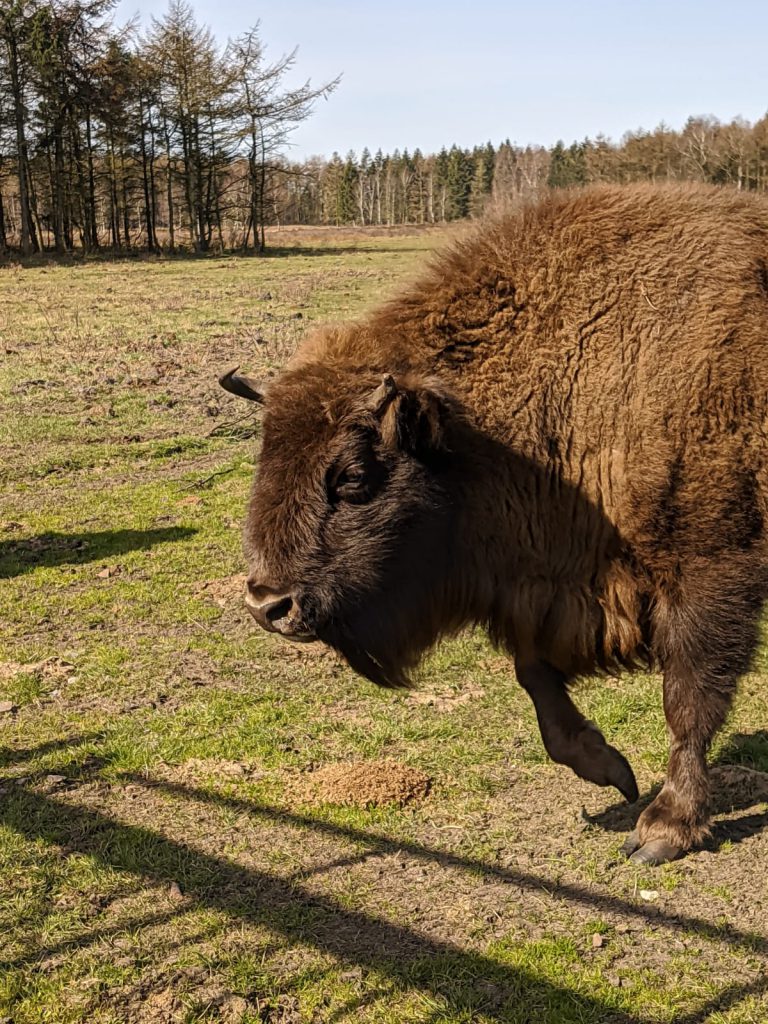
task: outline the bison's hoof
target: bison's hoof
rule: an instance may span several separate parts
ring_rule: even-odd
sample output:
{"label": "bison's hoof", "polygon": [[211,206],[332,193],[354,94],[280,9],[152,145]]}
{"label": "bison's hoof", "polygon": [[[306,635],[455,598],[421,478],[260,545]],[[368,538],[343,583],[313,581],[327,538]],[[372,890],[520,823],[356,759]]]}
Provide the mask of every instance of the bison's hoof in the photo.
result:
{"label": "bison's hoof", "polygon": [[626,840],[621,849],[622,854],[629,859],[630,863],[637,865],[647,865],[651,866],[666,863],[677,859],[683,852],[682,848],[671,843],[665,839],[650,840],[642,845],[639,836],[639,832],[636,828]]}
{"label": "bison's hoof", "polygon": [[606,742],[601,732],[590,723],[577,736],[576,742],[555,759],[570,765],[577,775],[600,786],[614,786],[632,804],[638,799],[639,792],[634,773],[627,759],[615,748]]}
{"label": "bison's hoof", "polygon": [[629,803],[635,803],[639,796],[639,791],[633,771],[629,763],[623,755],[613,747],[609,746],[609,750],[614,757],[613,776],[611,783],[619,790]]}

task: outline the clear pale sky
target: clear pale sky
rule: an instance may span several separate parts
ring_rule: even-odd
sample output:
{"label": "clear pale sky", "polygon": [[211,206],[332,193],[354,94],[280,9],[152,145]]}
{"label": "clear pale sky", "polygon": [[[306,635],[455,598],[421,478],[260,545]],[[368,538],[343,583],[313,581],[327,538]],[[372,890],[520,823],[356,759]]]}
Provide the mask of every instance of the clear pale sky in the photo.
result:
{"label": "clear pale sky", "polygon": [[[264,4],[230,0],[192,0],[199,21],[208,25],[222,42],[261,20],[261,37],[273,59],[299,45],[296,82],[309,77],[315,85],[344,73],[340,87],[295,134],[291,154],[298,159],[311,154],[397,148],[432,152],[455,143],[464,146],[505,140],[550,144],[603,133],[617,140],[627,129],[652,128],[661,121],[679,128],[689,114],[712,114],[724,120],[740,115],[753,122],[768,110],[768,1],[655,0],[627,3],[617,0],[557,0],[442,2],[411,0],[285,0]],[[167,0],[119,0],[117,22],[139,13],[144,24],[167,9]]]}

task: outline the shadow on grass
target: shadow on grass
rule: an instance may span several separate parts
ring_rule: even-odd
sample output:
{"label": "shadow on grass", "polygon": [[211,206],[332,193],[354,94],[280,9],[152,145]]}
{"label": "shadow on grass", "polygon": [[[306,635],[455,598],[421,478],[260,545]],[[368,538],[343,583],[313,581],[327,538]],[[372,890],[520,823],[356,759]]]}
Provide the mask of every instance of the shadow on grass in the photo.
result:
{"label": "shadow on grass", "polygon": [[[675,1018],[674,1024],[706,1024],[712,1020],[713,1014],[722,1013],[738,1005],[751,997],[758,997],[768,992],[768,974],[747,983],[736,983],[729,986],[698,1010],[684,1016]],[[749,1020],[757,1021],[758,1017],[753,1017]]]}
{"label": "shadow on grass", "polygon": [[739,733],[733,734],[719,752],[713,764],[718,766],[723,765],[742,765],[760,771],[768,773],[768,730],[759,730],[753,733]]}
{"label": "shadow on grass", "polygon": [[[525,967],[508,965],[458,944],[419,933],[414,928],[353,909],[301,884],[315,871],[306,871],[286,879],[196,849],[142,825],[122,823],[97,810],[59,801],[26,787],[17,787],[0,811],[2,824],[34,841],[40,839],[92,857],[111,868],[131,872],[154,884],[180,882],[186,894],[199,907],[224,912],[233,920],[262,926],[288,944],[305,944],[353,966],[377,971],[399,990],[416,992],[445,1004],[445,1010],[471,1020],[477,1013],[496,1021],[536,1021],[542,1024],[598,1024],[650,1024],[649,1020],[625,1009],[628,996],[617,991],[614,1001],[583,995],[550,981]],[[503,868],[420,844],[314,819],[306,815],[180,784],[126,774],[125,781],[257,818],[269,823],[286,824],[363,845],[358,859],[397,853],[467,871],[537,894],[553,885],[533,874]],[[619,913],[657,927],[694,934],[762,955],[768,953],[767,937],[687,915],[676,915],[577,885],[559,883],[551,894],[591,910]],[[705,1006],[687,1016],[675,1018],[678,1024],[699,1024],[716,1012],[766,990],[765,977],[724,989]],[[97,940],[93,933],[62,948],[75,948]],[[35,958],[29,954],[16,963],[22,965]],[[434,1019],[445,1019],[442,1010]]]}
{"label": "shadow on grass", "polygon": [[132,551],[147,550],[161,544],[186,540],[198,531],[189,527],[167,527],[147,530],[123,529],[69,534],[50,532],[24,539],[0,541],[0,579],[11,578],[40,567],[51,567],[68,564],[77,565],[99,560],[110,560]]}
{"label": "shadow on grass", "polygon": [[[566,883],[553,885],[549,879],[546,883],[537,875],[496,866],[474,858],[465,857],[402,839],[392,840],[385,836],[327,822],[270,805],[264,805],[195,788],[179,783],[149,780],[144,776],[127,774],[122,777],[130,783],[158,789],[186,798],[225,807],[230,810],[302,828],[365,845],[366,849],[356,856],[358,861],[373,856],[402,853],[427,861],[435,861],[443,866],[462,869],[516,886],[522,890],[538,893],[545,887],[552,893],[577,904],[601,911],[620,913],[652,924],[686,932],[693,931],[702,936],[768,954],[768,937],[709,922],[702,918],[664,913],[657,908]],[[317,873],[333,869],[333,864],[319,866]],[[306,877],[317,872],[311,870],[296,877]]]}
{"label": "shadow on grass", "polygon": [[289,944],[305,944],[350,965],[378,971],[400,990],[418,992],[444,1003],[448,1011],[469,1019],[480,1013],[494,1021],[536,1021],[545,1024],[575,1024],[579,1022],[602,1022],[614,1024],[648,1024],[645,1019],[622,1010],[619,992],[614,1006],[554,984],[524,968],[512,967],[448,941],[431,938],[407,926],[350,908],[331,898],[262,871],[238,865],[221,856],[204,853],[143,826],[125,824],[94,810],[61,802],[24,787],[18,787],[0,809],[1,823],[27,838],[65,846],[73,852],[89,855],[106,866],[138,875],[155,883],[180,882],[185,893],[200,907],[224,912],[232,919],[263,927]]}
{"label": "shadow on grass", "polygon": [[70,955],[79,949],[84,949],[90,946],[103,943],[113,937],[124,935],[127,931],[136,932],[142,929],[155,927],[170,923],[179,916],[179,908],[163,912],[159,911],[137,916],[109,927],[98,927],[85,934],[33,950],[12,960],[0,959],[0,970],[14,970],[38,963],[45,959],[65,953]]}
{"label": "shadow on grass", "polygon": [[0,747],[0,767],[5,767],[42,757],[57,751],[67,750],[71,754],[79,747],[86,746],[101,738],[100,733],[91,733],[72,737],[60,738],[40,744],[35,747],[21,748],[8,748]]}
{"label": "shadow on grass", "polygon": [[272,257],[283,258],[305,255],[314,257],[319,256],[343,255],[392,254],[411,252],[423,252],[426,260],[428,254],[423,247],[415,246],[398,246],[394,248],[385,246],[372,246],[348,244],[339,246],[298,245],[294,246],[278,246],[269,248],[262,258],[268,258]]}

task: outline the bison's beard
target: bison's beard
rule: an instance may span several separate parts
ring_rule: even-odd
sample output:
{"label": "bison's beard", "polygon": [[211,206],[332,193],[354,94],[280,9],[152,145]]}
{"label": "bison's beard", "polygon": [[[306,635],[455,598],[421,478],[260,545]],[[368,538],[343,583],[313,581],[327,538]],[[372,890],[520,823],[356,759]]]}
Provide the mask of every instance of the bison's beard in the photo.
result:
{"label": "bison's beard", "polygon": [[378,686],[390,688],[403,688],[411,686],[410,672],[419,662],[423,651],[406,647],[401,636],[400,643],[396,643],[392,633],[382,628],[380,635],[374,635],[366,630],[361,630],[359,622],[343,623],[336,622],[317,633],[319,638],[339,653],[348,663],[352,669]]}
{"label": "bison's beard", "polygon": [[318,638],[342,655],[351,668],[378,686],[390,688],[404,688],[412,685],[411,674],[428,650],[432,648],[441,636],[454,631],[461,623],[456,621],[440,599],[441,587],[412,587],[408,589],[396,587],[354,602],[352,610],[331,616],[325,625],[317,630]]}
{"label": "bison's beard", "polygon": [[[443,635],[454,632],[467,622],[466,603],[453,582],[456,559],[452,552],[452,522],[450,516],[439,512],[440,503],[436,498],[433,507],[425,499],[408,520],[400,518],[389,554],[377,566],[375,557],[364,558],[365,574],[354,584],[331,589],[315,630],[319,638],[341,654],[353,669],[376,685],[392,689],[411,686],[411,674],[423,657]],[[387,551],[388,546],[379,536],[377,549]]]}
{"label": "bison's beard", "polygon": [[352,669],[378,686],[390,688],[404,688],[412,685],[407,669],[413,667],[400,664],[390,656],[361,647],[352,638],[342,634],[327,642],[343,656]]}

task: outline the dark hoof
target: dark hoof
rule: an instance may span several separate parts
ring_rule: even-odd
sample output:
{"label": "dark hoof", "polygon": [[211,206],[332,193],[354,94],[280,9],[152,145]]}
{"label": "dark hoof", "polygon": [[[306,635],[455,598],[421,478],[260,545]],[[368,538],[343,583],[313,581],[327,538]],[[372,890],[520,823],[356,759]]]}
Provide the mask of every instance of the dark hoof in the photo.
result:
{"label": "dark hoof", "polygon": [[621,849],[622,854],[634,865],[644,865],[651,866],[658,865],[676,860],[684,852],[681,848],[665,840],[651,840],[641,845],[639,838],[638,830],[634,830],[627,839]]}
{"label": "dark hoof", "polygon": [[626,758],[618,751],[612,747],[608,747],[614,757],[614,776],[611,782],[620,792],[630,804],[636,802],[639,796],[639,789],[632,769]]}
{"label": "dark hoof", "polygon": [[602,786],[614,786],[632,804],[638,799],[639,791],[633,771],[628,761],[617,749],[606,742],[601,732],[593,724],[589,723],[578,735],[570,750],[554,759],[570,765],[579,777]]}
{"label": "dark hoof", "polygon": [[640,848],[641,844],[639,837],[639,833],[637,829],[634,829],[629,835],[623,844],[620,851],[623,856],[628,859],[631,857],[634,852]]}

